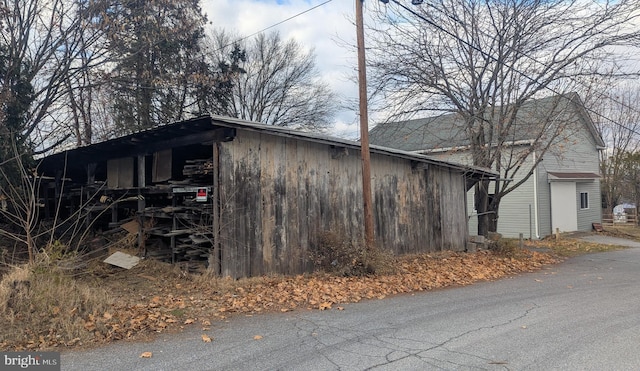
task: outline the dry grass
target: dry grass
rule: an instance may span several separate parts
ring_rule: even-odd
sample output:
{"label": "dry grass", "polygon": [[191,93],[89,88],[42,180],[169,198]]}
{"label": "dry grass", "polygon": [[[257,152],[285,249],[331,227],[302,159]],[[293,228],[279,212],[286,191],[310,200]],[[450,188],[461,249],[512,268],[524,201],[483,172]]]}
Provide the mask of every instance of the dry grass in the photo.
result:
{"label": "dry grass", "polygon": [[53,265],[46,265],[42,262],[37,265],[26,265],[13,267],[0,280],[0,336],[0,344],[22,344],[26,348],[40,348],[52,344],[61,343],[72,345],[78,342],[89,342],[95,335],[85,327],[87,313],[104,313],[111,304],[111,297],[102,289],[70,278]]}
{"label": "dry grass", "polygon": [[611,235],[615,237],[627,238],[635,240],[640,242],[640,227],[634,225],[622,224],[615,224],[617,225],[609,226],[605,227],[605,232],[607,235]]}
{"label": "dry grass", "polygon": [[[560,257],[572,257],[586,254],[613,251],[628,248],[624,246],[613,245],[590,242],[580,239],[580,235],[585,235],[592,232],[578,232],[561,235],[560,239],[556,239],[555,236],[549,236],[543,240],[533,241],[527,241],[526,244],[529,248],[548,249],[548,251]],[[631,235],[617,231],[607,229],[603,233],[608,236],[632,239]]]}
{"label": "dry grass", "polygon": [[501,238],[492,245],[491,250],[500,256],[508,258],[517,258],[522,256],[523,251],[520,247],[520,241],[517,239],[509,239]]}

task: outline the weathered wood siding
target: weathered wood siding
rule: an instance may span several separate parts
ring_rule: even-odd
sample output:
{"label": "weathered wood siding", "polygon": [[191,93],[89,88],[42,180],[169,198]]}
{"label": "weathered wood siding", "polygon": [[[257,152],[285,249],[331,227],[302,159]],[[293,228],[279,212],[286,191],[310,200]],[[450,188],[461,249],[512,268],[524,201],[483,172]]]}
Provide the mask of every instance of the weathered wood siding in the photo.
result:
{"label": "weathered wood siding", "polygon": [[[444,250],[464,250],[468,233],[466,222],[465,198],[465,184],[463,174],[446,167],[416,163],[404,159],[372,154],[372,186],[374,194],[374,213],[377,244],[383,247],[392,249],[396,254],[403,254]],[[360,154],[355,152],[356,158]]]}
{"label": "weathered wood siding", "polygon": [[[309,249],[316,242],[319,231],[344,230],[348,238],[361,239],[363,234],[361,160],[359,151],[338,146],[245,130],[238,130],[236,138],[232,142],[217,143],[219,151],[218,171],[219,177],[221,274],[232,277],[253,276],[271,273],[297,274],[310,270]],[[465,180],[462,172],[446,167],[378,154],[371,154],[376,242],[379,246],[392,249],[397,254],[425,252],[447,249],[462,250],[466,247],[467,231],[465,204]]]}

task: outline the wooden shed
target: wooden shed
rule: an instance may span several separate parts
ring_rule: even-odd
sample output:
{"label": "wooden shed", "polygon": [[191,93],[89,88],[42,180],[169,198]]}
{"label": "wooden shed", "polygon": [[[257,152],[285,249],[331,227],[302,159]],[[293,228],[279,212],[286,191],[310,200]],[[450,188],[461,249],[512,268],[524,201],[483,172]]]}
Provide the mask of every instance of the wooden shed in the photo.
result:
{"label": "wooden shed", "polygon": [[[341,230],[351,239],[360,239],[363,235],[361,160],[359,143],[341,139],[222,117],[204,116],[45,157],[39,167],[40,174],[53,181],[40,193],[46,216],[52,216],[57,205],[64,206],[57,212],[70,215],[78,210],[88,217],[92,215],[97,219],[90,224],[102,230],[119,227],[125,222],[138,221],[140,242],[148,255],[178,261],[206,261],[211,269],[224,276],[241,277],[272,273],[295,274],[309,271],[313,268],[309,258],[310,249],[323,231]],[[399,254],[465,249],[468,241],[466,191],[481,178],[496,176],[493,172],[389,148],[371,146],[371,170],[376,244]]]}

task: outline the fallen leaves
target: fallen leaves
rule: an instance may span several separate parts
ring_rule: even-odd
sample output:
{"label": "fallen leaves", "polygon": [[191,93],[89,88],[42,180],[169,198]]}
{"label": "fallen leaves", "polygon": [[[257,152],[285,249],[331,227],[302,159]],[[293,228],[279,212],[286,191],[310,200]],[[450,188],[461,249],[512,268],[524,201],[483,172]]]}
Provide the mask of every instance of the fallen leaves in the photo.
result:
{"label": "fallen leaves", "polygon": [[[165,272],[149,272],[145,274],[157,274],[159,279],[153,280],[143,277],[145,283],[142,288],[127,280],[140,279],[140,274],[132,274],[117,282],[105,280],[104,284],[109,286],[114,299],[109,309],[93,313],[84,313],[77,307],[67,313],[77,319],[90,336],[64,338],[51,334],[33,334],[28,342],[11,344],[12,349],[35,349],[60,345],[71,346],[89,342],[106,342],[133,338],[140,334],[157,333],[198,323],[202,324],[202,331],[208,331],[211,321],[202,318],[213,318],[222,319],[235,314],[250,315],[263,312],[287,312],[301,308],[310,308],[318,310],[345,310],[341,304],[385,298],[392,295],[430,290],[453,285],[467,285],[480,280],[492,280],[525,271],[533,271],[556,261],[551,255],[534,252],[525,252],[517,258],[500,256],[488,251],[481,251],[474,253],[445,252],[402,257],[398,262],[396,273],[388,275],[375,275],[363,277],[340,277],[322,273],[292,276],[269,276],[237,281],[221,289],[224,279],[212,279],[211,283],[167,276]],[[62,309],[53,306],[48,309],[53,316],[63,314]],[[201,340],[206,343],[212,342],[212,337],[202,333]],[[43,336],[48,336],[48,342],[38,341]],[[255,335],[254,340],[262,340],[262,335]]]}
{"label": "fallen leaves", "polygon": [[143,352],[140,356],[140,358],[151,358],[152,356],[152,352],[150,352],[146,351],[148,352]]}
{"label": "fallen leaves", "polygon": [[438,254],[418,255],[401,259],[399,263],[398,272],[392,275],[360,277],[339,277],[326,274],[303,275],[291,277],[263,277],[258,284],[254,283],[246,285],[240,290],[222,296],[217,311],[221,313],[258,313],[262,311],[276,310],[284,312],[300,307],[307,307],[322,310],[333,309],[335,304],[358,302],[364,299],[382,299],[390,295],[434,289],[452,285],[467,285],[480,280],[491,280],[524,271],[533,271],[539,269],[544,265],[556,262],[554,258],[549,255],[536,252],[523,252],[523,256],[518,258],[505,258],[488,251],[482,251],[475,253],[442,252]]}

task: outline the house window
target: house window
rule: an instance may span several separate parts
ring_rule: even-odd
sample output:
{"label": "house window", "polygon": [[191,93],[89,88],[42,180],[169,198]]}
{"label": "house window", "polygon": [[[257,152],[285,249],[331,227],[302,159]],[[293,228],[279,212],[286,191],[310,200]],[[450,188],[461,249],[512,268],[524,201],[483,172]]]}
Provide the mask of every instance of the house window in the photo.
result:
{"label": "house window", "polygon": [[589,202],[588,193],[586,192],[581,192],[580,195],[580,208],[583,209],[588,209],[589,207]]}

